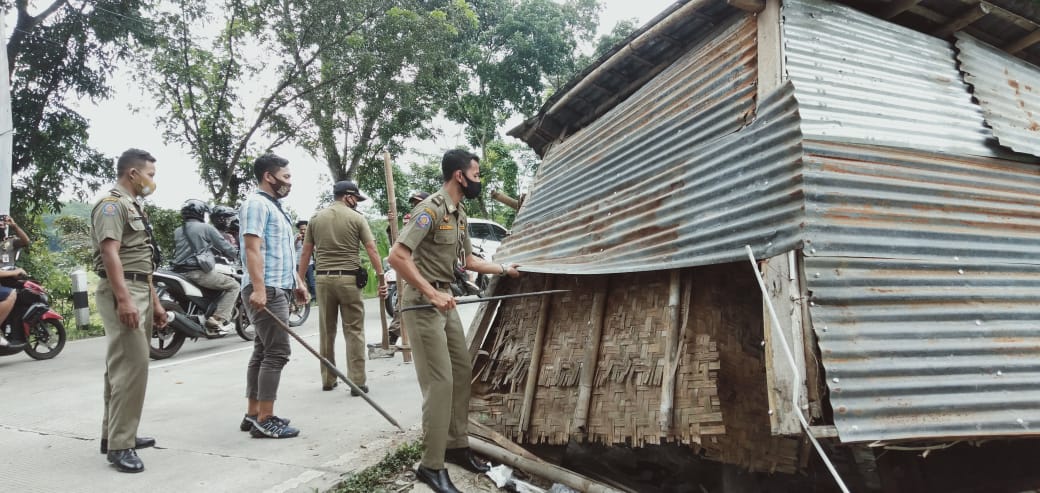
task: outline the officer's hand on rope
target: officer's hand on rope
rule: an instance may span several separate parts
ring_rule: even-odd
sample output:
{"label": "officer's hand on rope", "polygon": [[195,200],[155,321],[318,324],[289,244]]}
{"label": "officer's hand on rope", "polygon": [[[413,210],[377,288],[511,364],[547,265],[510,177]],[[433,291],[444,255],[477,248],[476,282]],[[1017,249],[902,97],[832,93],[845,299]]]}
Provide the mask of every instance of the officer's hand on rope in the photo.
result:
{"label": "officer's hand on rope", "polygon": [[139,328],[140,316],[139,311],[135,305],[131,301],[123,302],[117,302],[117,311],[120,321],[127,327],[134,329]]}
{"label": "officer's hand on rope", "polygon": [[455,308],[456,306],[456,300],[450,295],[444,292],[439,291],[429,300],[438,310],[445,312]]}
{"label": "officer's hand on rope", "polygon": [[255,290],[250,294],[249,298],[249,302],[252,307],[257,311],[263,310],[266,306],[267,300],[266,292],[265,288],[260,290]]}

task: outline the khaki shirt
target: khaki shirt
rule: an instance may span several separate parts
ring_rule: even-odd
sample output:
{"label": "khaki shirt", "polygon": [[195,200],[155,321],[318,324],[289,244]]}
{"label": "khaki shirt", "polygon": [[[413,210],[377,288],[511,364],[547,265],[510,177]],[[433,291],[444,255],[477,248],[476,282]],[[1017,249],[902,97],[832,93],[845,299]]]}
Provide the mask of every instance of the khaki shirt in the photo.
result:
{"label": "khaki shirt", "polygon": [[367,220],[359,213],[341,202],[336,202],[317,213],[310,219],[304,239],[304,244],[312,244],[314,248],[313,256],[316,270],[358,270],[360,266],[360,245],[374,240]]}
{"label": "khaki shirt", "polygon": [[143,208],[132,193],[118,185],[109,194],[98,201],[93,208],[91,218],[91,234],[94,250],[93,254],[94,268],[97,273],[105,270],[101,259],[100,244],[108,238],[121,242],[118,255],[125,272],[151,274],[154,270],[152,245],[145,223],[146,218],[143,213]]}
{"label": "khaki shirt", "polygon": [[412,219],[406,224],[400,234],[398,242],[412,250],[413,260],[421,275],[428,281],[450,282],[454,280],[454,266],[457,261],[464,266],[465,258],[471,253],[471,246],[467,231],[467,217],[464,211],[453,203],[449,194],[443,188],[417,205],[411,214]]}

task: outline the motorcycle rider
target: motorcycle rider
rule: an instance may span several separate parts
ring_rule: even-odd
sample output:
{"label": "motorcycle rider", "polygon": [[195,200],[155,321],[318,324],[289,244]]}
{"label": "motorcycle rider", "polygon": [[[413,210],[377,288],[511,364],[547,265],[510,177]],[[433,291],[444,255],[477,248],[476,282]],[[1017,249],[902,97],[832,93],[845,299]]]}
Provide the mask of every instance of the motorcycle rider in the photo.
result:
{"label": "motorcycle rider", "polygon": [[[0,267],[7,269],[0,272],[0,279],[17,278],[27,275],[25,271],[19,268],[15,268],[14,264],[20,250],[29,246],[30,241],[27,235],[17,224],[10,215],[0,216],[0,224],[4,225],[5,237],[0,246]],[[16,290],[8,287],[0,287],[0,322],[4,321],[13,309],[17,295]],[[11,344],[0,331],[0,347],[9,347]],[[14,231],[15,235],[7,235],[11,227]]]}
{"label": "motorcycle rider", "polygon": [[238,241],[237,237],[238,229],[238,211],[230,207],[221,205],[213,208],[210,213],[210,222],[222,235],[226,241],[230,244],[237,250],[238,248]]}
{"label": "motorcycle rider", "polygon": [[230,258],[236,258],[238,254],[234,247],[226,241],[219,231],[213,226],[204,222],[205,216],[209,211],[208,205],[197,199],[190,199],[185,202],[180,211],[184,224],[174,231],[175,249],[175,257],[172,264],[172,270],[200,286],[223,291],[218,301],[214,314],[206,320],[205,325],[212,335],[227,335],[233,328],[231,314],[238,295],[239,285],[235,279],[213,271],[213,250]]}

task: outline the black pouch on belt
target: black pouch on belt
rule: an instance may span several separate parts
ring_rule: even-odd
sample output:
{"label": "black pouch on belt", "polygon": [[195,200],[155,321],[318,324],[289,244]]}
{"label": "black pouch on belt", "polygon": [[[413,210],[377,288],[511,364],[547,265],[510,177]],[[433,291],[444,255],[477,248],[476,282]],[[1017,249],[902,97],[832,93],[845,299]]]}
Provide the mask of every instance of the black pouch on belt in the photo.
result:
{"label": "black pouch on belt", "polygon": [[368,281],[368,271],[364,267],[360,267],[357,271],[355,275],[356,281],[356,285],[359,289],[363,289],[367,285]]}

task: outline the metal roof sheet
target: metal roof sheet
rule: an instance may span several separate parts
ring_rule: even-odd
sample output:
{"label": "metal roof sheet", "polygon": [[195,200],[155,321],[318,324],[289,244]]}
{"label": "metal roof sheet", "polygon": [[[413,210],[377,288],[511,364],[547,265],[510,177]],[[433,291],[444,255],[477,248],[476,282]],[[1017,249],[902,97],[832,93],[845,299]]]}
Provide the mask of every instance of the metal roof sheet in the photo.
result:
{"label": "metal roof sheet", "polygon": [[966,80],[974,89],[974,95],[982,109],[993,133],[1001,144],[1016,151],[1040,156],[1040,69],[963,33],[957,33],[958,59]]}
{"label": "metal roof sheet", "polygon": [[836,425],[842,441],[856,441],[1036,434],[1040,431],[1040,328],[1040,167],[1014,162],[805,141],[804,148],[807,223],[804,253],[812,323],[818,339]]}
{"label": "metal roof sheet", "polygon": [[585,129],[550,150],[540,168],[531,191],[498,255],[524,265],[525,270],[577,274],[658,270],[739,260],[746,243],[759,245],[758,255],[769,256],[796,247],[803,218],[797,105],[790,84],[760,103],[755,123],[746,125],[755,108],[756,61],[755,19],[742,16],[731,21],[629,99]]}
{"label": "metal roof sheet", "polygon": [[823,140],[920,149],[946,153],[985,156],[999,155],[979,108],[973,104],[968,88],[961,78],[950,43],[876,18],[846,6],[822,0],[784,0],[782,32],[787,75],[794,84],[803,121],[802,130],[807,139]]}

